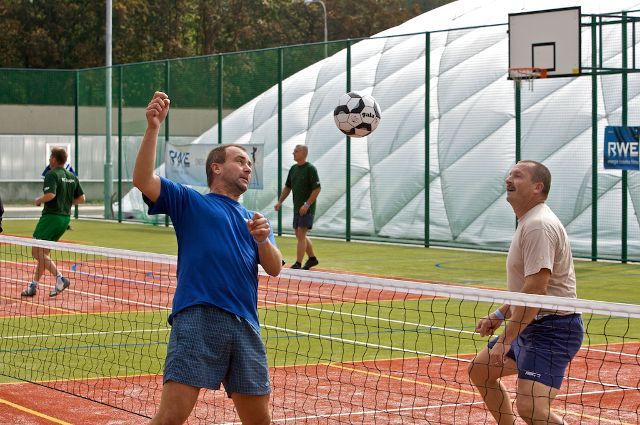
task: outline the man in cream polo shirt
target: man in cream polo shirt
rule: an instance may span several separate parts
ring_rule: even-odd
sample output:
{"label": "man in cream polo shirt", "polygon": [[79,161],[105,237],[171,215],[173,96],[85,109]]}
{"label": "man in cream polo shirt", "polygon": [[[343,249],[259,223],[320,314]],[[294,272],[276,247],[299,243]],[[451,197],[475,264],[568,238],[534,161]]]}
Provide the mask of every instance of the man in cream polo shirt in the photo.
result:
{"label": "man in cream polo shirt", "polygon": [[[516,306],[506,304],[479,321],[475,330],[483,336],[491,335],[506,321],[504,333],[493,339],[475,358],[469,367],[470,380],[480,393],[488,409],[499,424],[513,424],[516,420],[509,395],[500,378],[518,373],[516,400],[518,414],[529,424],[565,424],[564,420],[551,410],[551,405],[561,386],[566,368],[581,346],[584,334],[584,327],[580,314],[571,312]],[[507,200],[511,205],[518,219],[518,227],[513,237],[507,258],[507,282],[509,291],[576,298],[576,281],[571,250],[565,228],[557,217],[545,203],[551,184],[551,173],[543,164],[533,161],[521,161],[512,167],[506,180]]]}

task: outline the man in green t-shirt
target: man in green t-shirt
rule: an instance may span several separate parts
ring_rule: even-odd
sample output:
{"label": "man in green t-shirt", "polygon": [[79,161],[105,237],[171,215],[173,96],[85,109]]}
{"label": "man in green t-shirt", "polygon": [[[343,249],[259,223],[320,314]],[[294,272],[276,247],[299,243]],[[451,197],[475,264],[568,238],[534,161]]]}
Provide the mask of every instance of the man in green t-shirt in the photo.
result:
{"label": "man in green t-shirt", "polygon": [[[297,252],[296,261],[290,268],[297,269],[302,268],[306,270],[319,264],[313,250],[312,242],[307,235],[308,231],[312,229],[316,205],[315,201],[321,190],[317,169],[307,161],[308,149],[306,145],[297,145],[293,152],[294,161],[296,162],[289,171],[285,185],[277,202],[274,207],[276,211],[280,210],[282,204],[292,190],[294,209],[293,226],[297,240]],[[302,261],[306,252],[309,257],[303,267]]]}
{"label": "man in green t-shirt", "polygon": [[[35,206],[44,205],[42,215],[36,226],[33,235],[35,239],[51,241],[58,241],[67,229],[70,221],[71,206],[85,202],[85,196],[76,176],[64,168],[67,158],[67,152],[62,148],[53,148],[49,160],[50,171],[46,172],[43,188],[43,195],[35,199]],[[38,283],[46,269],[56,278],[56,283],[49,295],[53,297],[57,295],[70,285],[69,279],[63,276],[49,256],[50,249],[33,246],[32,251],[32,257],[37,260],[37,265],[32,282],[27,287],[20,295],[30,297],[36,295]]]}

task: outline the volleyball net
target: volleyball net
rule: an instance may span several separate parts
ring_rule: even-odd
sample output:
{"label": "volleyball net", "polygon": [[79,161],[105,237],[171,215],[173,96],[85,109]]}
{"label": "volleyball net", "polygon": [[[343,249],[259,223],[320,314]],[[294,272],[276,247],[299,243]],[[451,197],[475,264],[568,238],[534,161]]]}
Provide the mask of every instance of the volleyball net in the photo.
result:
{"label": "volleyball net", "polygon": [[[477,321],[503,304],[517,305],[582,313],[586,331],[583,345],[565,373],[564,382],[551,408],[568,422],[637,424],[640,411],[640,306],[635,305],[531,295],[489,289],[353,275],[284,269],[276,279],[260,273],[258,305],[262,337],[267,348],[273,392],[271,402],[273,423],[413,423],[468,423],[491,420],[479,394],[471,384],[466,370],[474,356],[489,342],[474,331]],[[152,417],[159,404],[162,387],[162,371],[170,328],[167,321],[176,284],[176,257],[164,255],[0,236],[0,382],[24,381],[81,397],[144,417]],[[56,280],[46,272],[34,297],[20,297],[20,293],[32,279],[36,264],[32,256],[33,247],[50,249],[50,256],[72,285],[54,299],[48,296]],[[189,423],[239,423],[231,402],[222,391],[203,390]],[[516,377],[502,380],[513,399],[516,395]]]}

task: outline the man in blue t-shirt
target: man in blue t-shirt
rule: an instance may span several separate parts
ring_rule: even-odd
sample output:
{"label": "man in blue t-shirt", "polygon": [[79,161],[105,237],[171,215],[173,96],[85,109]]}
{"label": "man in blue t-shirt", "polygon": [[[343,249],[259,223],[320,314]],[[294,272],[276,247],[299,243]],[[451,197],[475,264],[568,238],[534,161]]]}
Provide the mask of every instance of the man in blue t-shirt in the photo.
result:
{"label": "man in blue t-shirt", "polygon": [[265,348],[261,339],[257,311],[258,263],[270,276],[278,276],[282,267],[282,256],[278,249],[268,220],[261,213],[247,211],[237,200],[248,189],[253,165],[242,145],[221,145],[210,152],[206,162],[206,173],[210,193],[203,195],[192,189],[155,175],[154,166],[159,129],[169,110],[170,101],[165,93],[156,92],[146,110],[147,128],[135,163],[133,182],[142,192],[151,214],[169,214],[174,225],[178,244],[178,262],[177,285],[169,322],[172,326],[165,363],[161,403],[150,424],[185,423],[194,407],[201,388],[219,389],[222,383],[243,423],[270,424],[269,401],[271,391]]}

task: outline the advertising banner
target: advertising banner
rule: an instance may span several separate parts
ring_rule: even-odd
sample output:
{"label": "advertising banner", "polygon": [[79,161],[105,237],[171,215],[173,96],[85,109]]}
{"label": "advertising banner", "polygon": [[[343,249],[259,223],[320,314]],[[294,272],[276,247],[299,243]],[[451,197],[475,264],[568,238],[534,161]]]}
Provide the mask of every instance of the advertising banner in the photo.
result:
{"label": "advertising banner", "polygon": [[[167,178],[173,181],[191,186],[200,187],[207,187],[207,181],[205,168],[207,156],[211,150],[220,145],[216,144],[195,144],[177,145],[167,142],[165,156],[165,174]],[[249,189],[263,189],[263,155],[264,151],[263,144],[243,144],[253,164],[252,169],[252,177],[249,185]]]}

